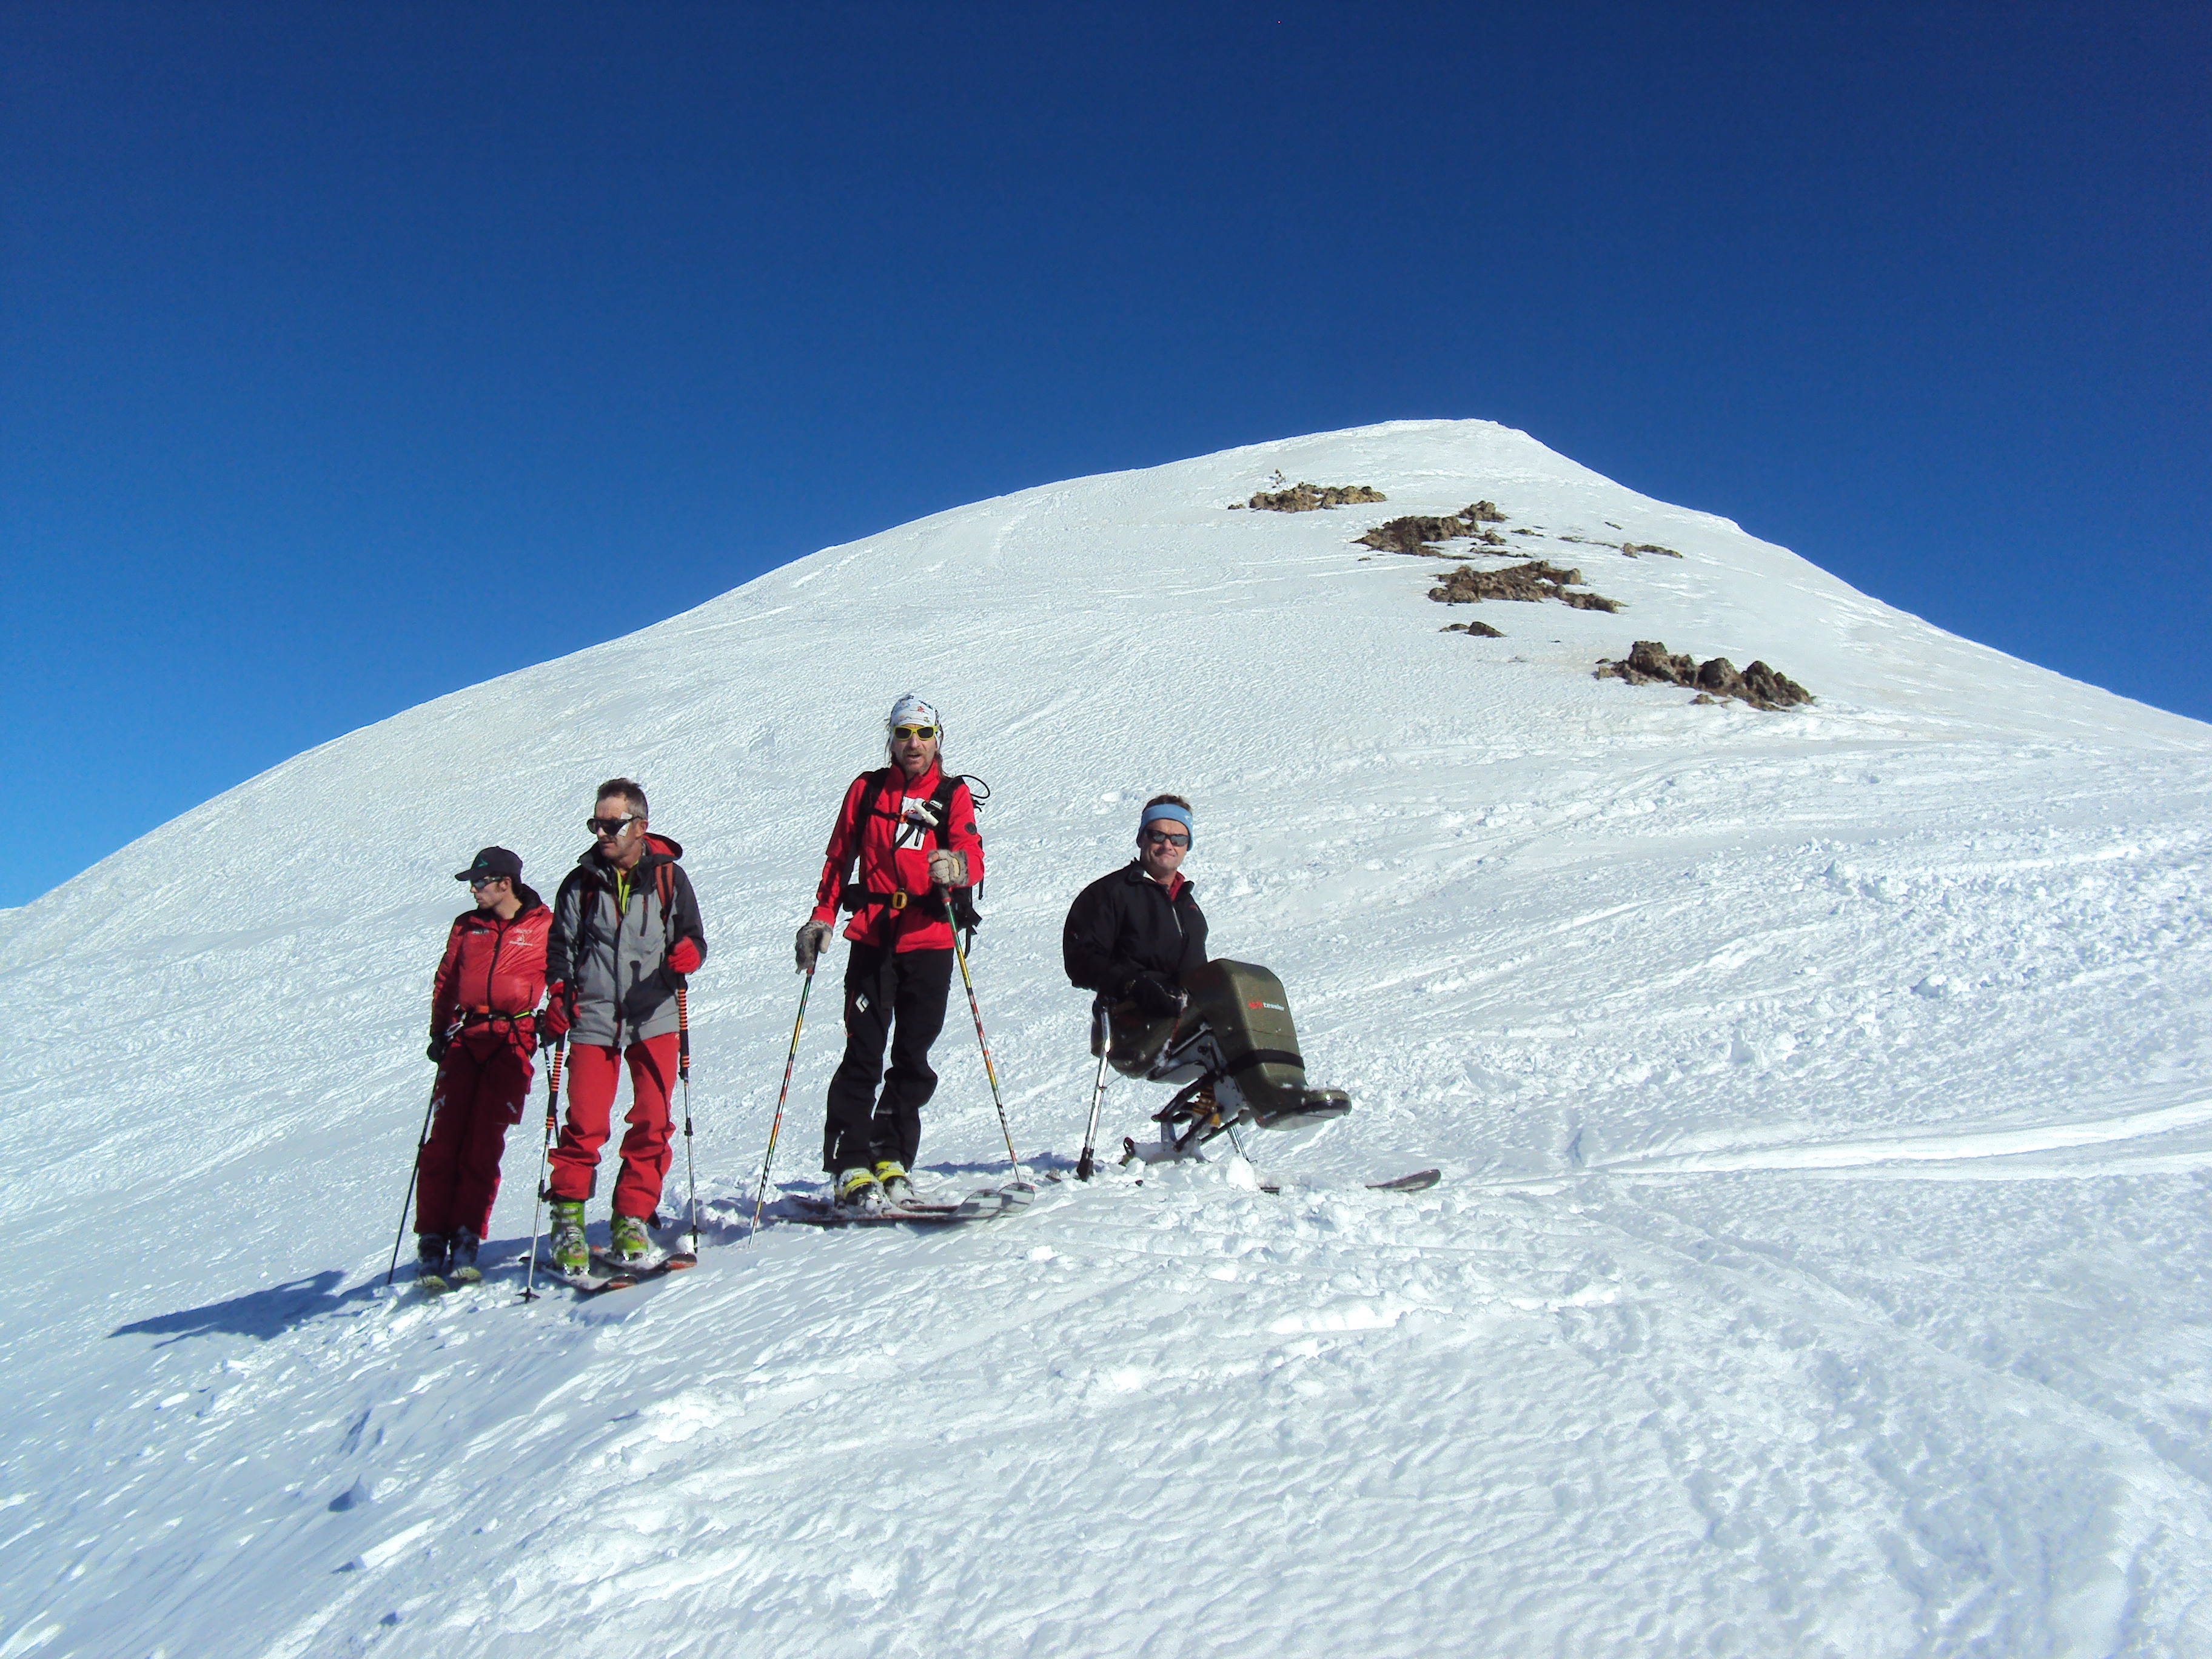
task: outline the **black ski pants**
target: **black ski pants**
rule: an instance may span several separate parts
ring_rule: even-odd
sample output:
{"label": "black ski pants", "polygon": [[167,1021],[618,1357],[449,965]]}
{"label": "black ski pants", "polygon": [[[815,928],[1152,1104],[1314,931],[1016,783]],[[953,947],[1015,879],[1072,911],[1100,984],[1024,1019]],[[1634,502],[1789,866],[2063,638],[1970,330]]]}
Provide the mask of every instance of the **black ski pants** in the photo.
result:
{"label": "black ski pants", "polygon": [[[845,1053],[828,1089],[823,1167],[832,1174],[892,1158],[910,1170],[919,1150],[921,1109],[932,1097],[938,1080],[927,1054],[944,1023],[954,955],[951,949],[906,951],[856,943],[851,946],[844,981]],[[888,1036],[891,1064],[882,1073],[880,1098],[876,1086]]]}

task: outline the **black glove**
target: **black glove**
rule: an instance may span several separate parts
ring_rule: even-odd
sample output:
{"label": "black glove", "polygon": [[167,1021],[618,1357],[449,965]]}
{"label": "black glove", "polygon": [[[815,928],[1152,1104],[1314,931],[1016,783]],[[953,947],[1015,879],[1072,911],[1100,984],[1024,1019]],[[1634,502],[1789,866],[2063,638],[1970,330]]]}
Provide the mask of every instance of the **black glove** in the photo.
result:
{"label": "black glove", "polygon": [[1144,974],[1134,980],[1128,988],[1128,997],[1144,1012],[1157,1017],[1164,1018],[1179,1015],[1183,1008],[1183,995],[1157,974]]}
{"label": "black glove", "polygon": [[430,1039],[426,1052],[428,1059],[434,1064],[441,1064],[449,1046],[448,1039],[439,1034],[434,1034]]}

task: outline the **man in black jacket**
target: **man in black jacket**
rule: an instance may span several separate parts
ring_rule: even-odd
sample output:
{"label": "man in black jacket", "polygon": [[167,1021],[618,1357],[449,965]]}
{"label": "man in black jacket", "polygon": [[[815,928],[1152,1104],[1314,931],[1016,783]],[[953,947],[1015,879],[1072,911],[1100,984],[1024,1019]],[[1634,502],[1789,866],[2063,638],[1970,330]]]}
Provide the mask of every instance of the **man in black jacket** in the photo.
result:
{"label": "man in black jacket", "polygon": [[1182,976],[1206,963],[1206,921],[1195,902],[1194,887],[1178,872],[1192,842],[1192,810],[1182,797],[1161,794],[1147,803],[1141,814],[1136,860],[1087,886],[1071,906],[1063,931],[1064,963],[1070,980],[1079,988],[1099,991],[1153,1018],[1172,1018],[1182,1010]]}
{"label": "man in black jacket", "polygon": [[1245,1107],[1264,1126],[1340,1115],[1351,1104],[1342,1091],[1308,1087],[1281,983],[1263,967],[1207,958],[1207,924],[1180,868],[1193,842],[1193,811],[1187,799],[1164,793],[1147,801],[1140,814],[1136,860],[1087,886],[1071,905],[1063,929],[1063,963],[1072,982],[1109,1000],[1110,1062],[1125,1075],[1143,1076],[1173,1042],[1178,1053],[1202,1025],[1213,1040],[1206,1050],[1227,1121]]}

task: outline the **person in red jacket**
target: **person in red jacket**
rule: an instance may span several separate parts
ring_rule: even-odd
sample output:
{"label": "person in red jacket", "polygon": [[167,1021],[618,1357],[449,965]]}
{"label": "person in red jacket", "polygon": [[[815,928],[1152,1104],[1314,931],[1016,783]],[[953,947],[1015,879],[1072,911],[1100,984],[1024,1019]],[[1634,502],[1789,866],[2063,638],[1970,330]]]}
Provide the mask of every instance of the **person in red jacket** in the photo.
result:
{"label": "person in red jacket", "polygon": [[[919,1149],[921,1108],[931,1098],[938,1079],[927,1056],[944,1021],[955,952],[950,904],[983,879],[982,853],[970,790],[941,769],[942,724],[933,707],[910,694],[897,700],[886,723],[890,766],[856,777],[848,789],[829,842],[812,915],[797,933],[797,968],[809,973],[827,945],[840,905],[854,913],[844,935],[851,942],[844,981],[845,1053],[827,1093],[823,1158],[838,1204],[867,1212],[913,1200],[908,1173]],[[890,1066],[882,1070],[886,1039],[890,1043]]]}
{"label": "person in red jacket", "polygon": [[439,1067],[434,1124],[418,1157],[416,1218],[420,1273],[475,1274],[478,1250],[499,1188],[501,1161],[507,1127],[520,1120],[532,1080],[536,1008],[544,991],[550,912],[521,878],[522,861],[509,849],[489,846],[455,878],[468,883],[477,907],[454,919],[434,981],[428,1056]]}

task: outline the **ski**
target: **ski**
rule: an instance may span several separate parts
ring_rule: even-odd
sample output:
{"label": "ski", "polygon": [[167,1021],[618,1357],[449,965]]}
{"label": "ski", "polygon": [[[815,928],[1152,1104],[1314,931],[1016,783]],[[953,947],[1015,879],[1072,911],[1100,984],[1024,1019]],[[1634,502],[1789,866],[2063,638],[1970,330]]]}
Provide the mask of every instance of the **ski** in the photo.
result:
{"label": "ski", "polygon": [[593,1250],[591,1258],[598,1275],[607,1278],[620,1278],[633,1282],[660,1277],[671,1273],[684,1271],[696,1266],[696,1257],[688,1252],[670,1253],[649,1262],[638,1264],[621,1264],[601,1251]]}
{"label": "ski", "polygon": [[576,1274],[567,1273],[554,1263],[540,1259],[538,1266],[550,1279],[574,1291],[580,1298],[592,1297],[615,1291],[633,1287],[638,1284],[696,1266],[696,1258],[687,1255],[666,1256],[655,1262],[640,1267],[618,1267],[594,1251],[592,1258],[596,1270]]}
{"label": "ski", "polygon": [[552,1282],[564,1285],[576,1292],[580,1298],[594,1297],[611,1291],[631,1287],[636,1281],[634,1278],[586,1272],[572,1273],[562,1269],[556,1263],[540,1258],[536,1264],[537,1270]]}
{"label": "ski", "polygon": [[[1366,1190],[1406,1193],[1416,1193],[1428,1190],[1437,1184],[1442,1177],[1440,1170],[1432,1168],[1413,1172],[1388,1180],[1364,1183]],[[1263,1183],[1258,1190],[1273,1194],[1279,1194],[1283,1189],[1279,1185]]]}
{"label": "ski", "polygon": [[980,1189],[957,1203],[916,1201],[872,1212],[856,1212],[839,1209],[830,1199],[816,1194],[797,1194],[793,1197],[793,1210],[787,1218],[805,1224],[829,1228],[896,1224],[945,1225],[997,1218],[1024,1207],[1035,1197],[1035,1189],[1021,1182],[1003,1188]]}
{"label": "ski", "polygon": [[1369,1189],[1380,1191],[1410,1192],[1425,1191],[1437,1184],[1442,1177],[1440,1169],[1431,1168],[1381,1182],[1368,1183]]}

